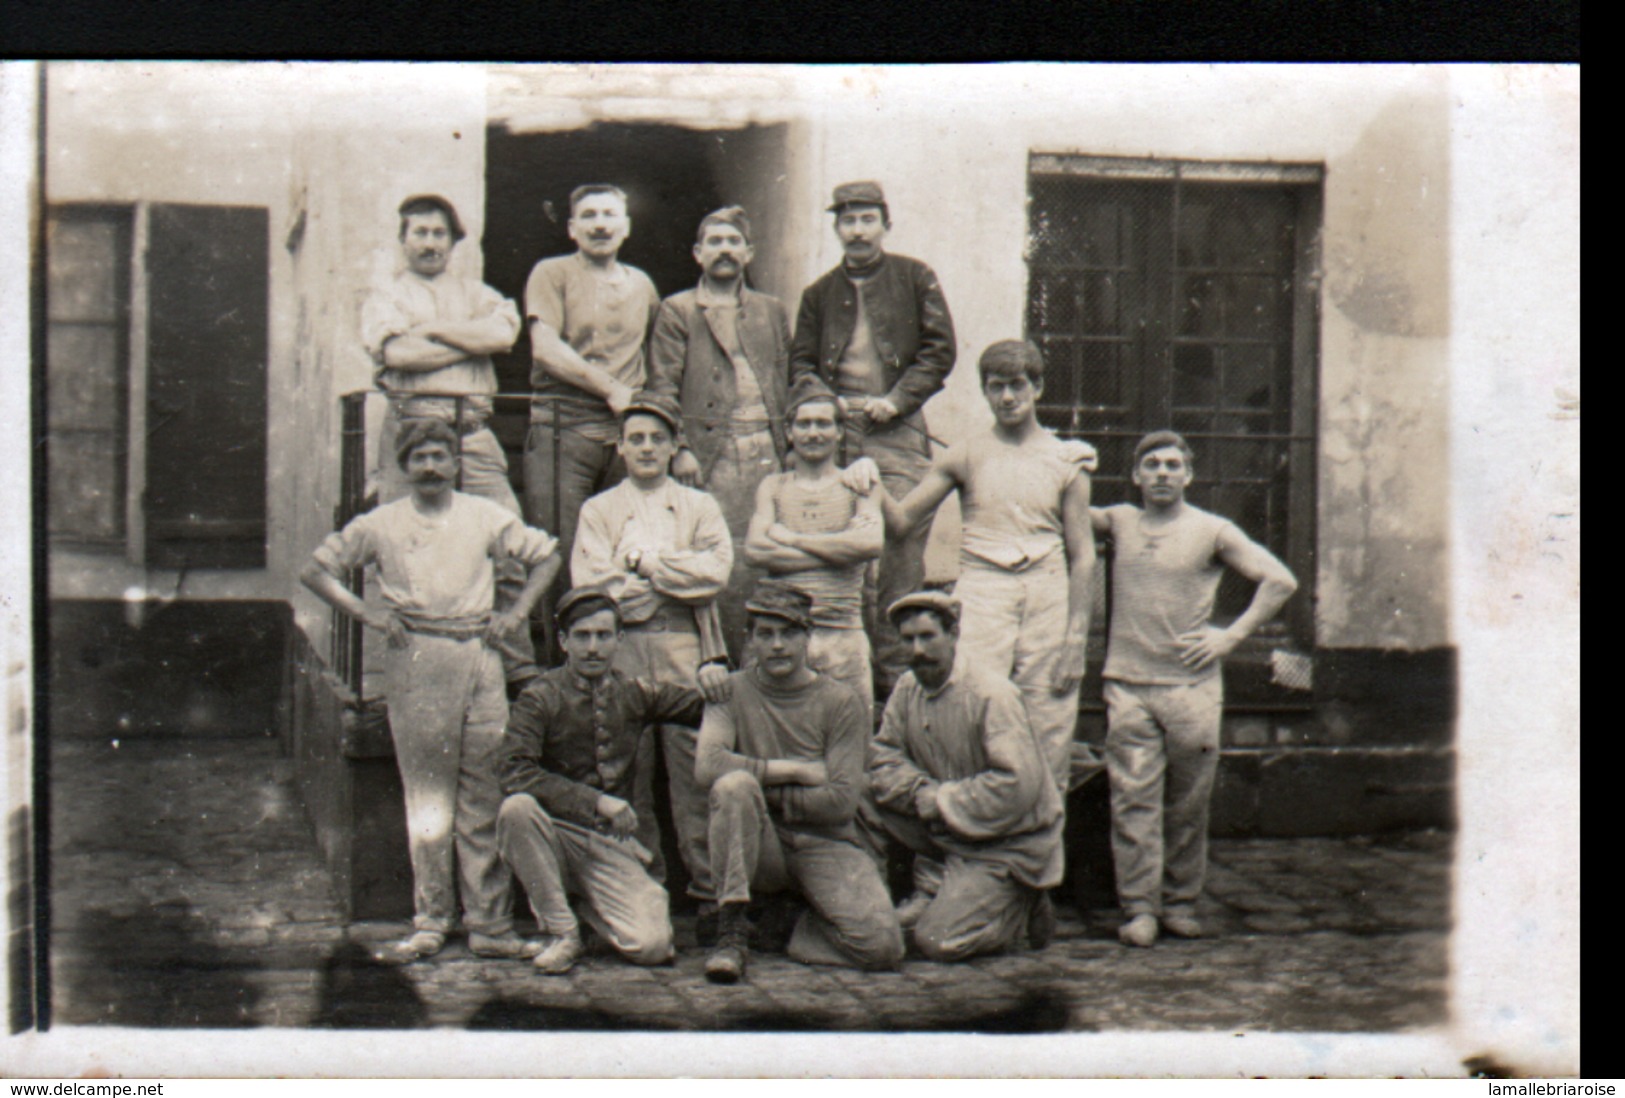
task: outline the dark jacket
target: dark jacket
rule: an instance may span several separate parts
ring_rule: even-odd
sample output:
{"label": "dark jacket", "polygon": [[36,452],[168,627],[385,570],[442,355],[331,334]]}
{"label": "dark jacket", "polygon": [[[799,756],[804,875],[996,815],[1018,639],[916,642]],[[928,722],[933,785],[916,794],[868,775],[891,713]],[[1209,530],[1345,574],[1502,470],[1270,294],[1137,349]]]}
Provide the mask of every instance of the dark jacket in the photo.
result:
{"label": "dark jacket", "polygon": [[[696,290],[689,289],[668,297],[660,306],[649,343],[649,389],[677,398],[684,418],[684,443],[692,450],[701,467],[702,477],[708,480],[722,445],[730,436],[731,417],[738,399],[735,370],[712,328],[705,309],[698,304]],[[778,298],[745,288],[742,292],[737,324],[739,342],[763,394],[778,456],[783,461],[786,444],[781,420],[786,398],[790,331],[787,309]]]}
{"label": "dark jacket", "polygon": [[[926,264],[911,258],[887,253],[865,287],[865,301],[874,344],[882,360],[887,399],[897,407],[900,416],[909,416],[941,388],[956,359],[956,344],[951,315],[935,273]],[[833,388],[837,386],[836,367],[850,340],[857,320],[856,289],[839,265],[810,285],[802,295],[790,357],[790,382],[814,370]]]}
{"label": "dark jacket", "polygon": [[[566,666],[545,671],[513,703],[499,754],[498,775],[503,795],[529,794],[555,818],[598,830],[607,825],[595,809],[600,792],[634,803],[638,782],[647,783],[653,763],[653,739],[644,733],[649,724],[674,723],[698,726],[703,713],[703,699],[694,689],[631,678],[613,669],[594,682],[587,680]],[[652,814],[639,813],[638,839],[651,851],[659,850],[659,834]]]}

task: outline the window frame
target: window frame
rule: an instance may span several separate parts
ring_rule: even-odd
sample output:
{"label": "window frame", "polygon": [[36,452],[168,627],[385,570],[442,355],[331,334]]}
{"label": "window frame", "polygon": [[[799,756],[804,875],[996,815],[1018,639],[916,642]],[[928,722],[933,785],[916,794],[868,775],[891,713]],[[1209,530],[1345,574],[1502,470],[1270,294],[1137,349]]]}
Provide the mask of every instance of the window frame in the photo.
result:
{"label": "window frame", "polygon": [[[1271,649],[1285,643],[1313,647],[1317,539],[1320,276],[1325,170],[1319,163],[1226,161],[1106,156],[1077,152],[1031,151],[1027,162],[1028,240],[1024,330],[1030,340],[1043,334],[1034,328],[1034,288],[1042,268],[1033,248],[1037,183],[1071,177],[1109,183],[1163,183],[1171,188],[1172,223],[1167,230],[1166,254],[1146,257],[1147,279],[1163,278],[1171,300],[1177,285],[1178,211],[1182,187],[1193,184],[1255,184],[1290,188],[1295,203],[1291,260],[1289,372],[1293,391],[1281,409],[1287,413],[1288,431],[1268,433],[1287,450],[1285,538],[1282,559],[1300,580],[1300,591],[1277,619],[1260,630],[1253,645]],[[1104,432],[1109,435],[1139,437],[1143,432],[1173,423],[1173,356],[1179,344],[1176,316],[1158,314],[1162,330],[1144,335],[1154,342],[1159,361],[1152,363],[1149,350],[1140,364],[1138,381],[1156,371],[1163,376],[1155,395],[1136,391],[1128,406],[1142,423]],[[1070,413],[1070,424],[1059,427],[1062,434],[1086,437],[1099,433],[1080,425],[1081,414],[1094,406],[1076,400],[1070,405],[1051,405],[1044,411]],[[1203,440],[1194,437],[1200,482]],[[1148,291],[1157,293],[1164,283],[1148,283]]]}

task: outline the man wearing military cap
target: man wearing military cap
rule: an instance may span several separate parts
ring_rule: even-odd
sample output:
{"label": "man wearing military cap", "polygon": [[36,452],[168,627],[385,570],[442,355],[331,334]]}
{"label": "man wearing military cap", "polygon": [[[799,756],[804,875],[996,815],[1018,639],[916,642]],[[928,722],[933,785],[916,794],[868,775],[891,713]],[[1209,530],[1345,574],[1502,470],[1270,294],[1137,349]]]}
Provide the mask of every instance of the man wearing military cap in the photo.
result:
{"label": "man wearing military cap", "polygon": [[655,761],[648,725],[699,725],[703,708],[702,696],[687,687],[628,676],[613,666],[623,636],[620,609],[604,585],[590,585],[569,590],[556,612],[567,663],[542,674],[514,703],[499,758],[504,799],[496,828],[499,849],[522,883],[542,929],[553,937],[532,963],[543,973],[568,972],[583,950],[578,925],[567,896],[584,897],[583,915],[616,950],[636,964],[663,964],[674,955],[668,893],[649,873],[661,840],[652,813],[635,809]]}
{"label": "man wearing military cap", "polygon": [[914,852],[915,894],[898,909],[899,920],[928,960],[952,961],[1007,948],[1025,933],[1033,947],[1046,946],[1053,931],[1053,910],[1044,891],[1058,885],[1063,871],[1063,805],[1027,716],[1020,691],[1001,673],[958,658],[959,602],[946,594],[925,591],[900,598],[888,611],[909,653],[910,666],[892,694],[869,756],[869,788],[879,812],[864,815]]}
{"label": "man wearing military cap", "polygon": [[706,976],[715,983],[734,983],[744,977],[748,951],[748,910],[755,894],[799,891],[812,905],[796,921],[787,946],[788,956],[801,962],[868,968],[892,968],[902,959],[902,935],[877,867],[864,848],[855,818],[865,785],[865,758],[871,724],[856,694],[807,667],[812,600],[804,593],[776,581],[763,581],[747,602],[752,668],[733,674],[728,701],[707,707],[700,735],[696,778],[709,792],[710,849],[720,905],[718,946],[706,963]]}
{"label": "man wearing military cap", "polygon": [[[836,186],[829,208],[843,252],[843,262],[807,287],[801,299],[790,357],[791,383],[808,374],[817,374],[841,396],[847,413],[844,463],[868,455],[878,465],[882,480],[894,498],[902,499],[927,472],[931,452],[921,405],[940,390],[957,357],[953,322],[938,279],[930,267],[918,260],[885,252],[884,239],[892,223],[881,185],[867,180]],[[877,587],[869,599],[878,660],[877,686],[882,697],[906,664],[896,646],[896,634],[879,610],[922,584],[927,528],[923,526],[905,538],[888,542],[879,563]]]}
{"label": "man wearing military cap", "polygon": [[759,487],[744,551],[752,563],[812,598],[809,666],[856,691],[869,712],[874,706],[872,657],[862,618],[864,572],[882,551],[884,538],[880,493],[859,494],[845,484],[836,461],[844,416],[838,397],[815,373],[803,376],[790,391],[784,424],[796,459],[789,471],[767,477]]}
{"label": "man wearing military cap", "polygon": [[[625,635],[615,654],[615,667],[632,677],[701,690],[710,698],[719,698],[728,681],[727,655],[715,601],[727,583],[732,565],[732,541],[719,507],[708,493],[676,483],[668,472],[680,435],[681,414],[675,400],[645,390],[633,394],[622,414],[619,452],[627,470],[627,479],[583,504],[571,559],[571,580],[575,585],[603,584],[619,605]],[[712,901],[711,875],[706,855],[706,799],[694,781],[695,729],[671,722],[660,733],[670,784],[673,822],[681,857],[690,878],[688,892],[703,903]],[[651,805],[634,805],[640,813],[653,810]]]}

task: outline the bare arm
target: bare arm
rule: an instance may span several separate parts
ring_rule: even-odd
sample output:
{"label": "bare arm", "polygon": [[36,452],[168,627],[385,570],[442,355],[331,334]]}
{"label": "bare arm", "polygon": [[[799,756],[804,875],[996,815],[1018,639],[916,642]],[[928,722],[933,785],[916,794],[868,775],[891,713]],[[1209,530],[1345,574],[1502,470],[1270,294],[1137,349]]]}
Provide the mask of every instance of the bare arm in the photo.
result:
{"label": "bare arm", "polygon": [[1069,693],[1081,682],[1086,669],[1086,647],[1089,630],[1096,554],[1090,507],[1090,483],[1087,475],[1080,472],[1064,487],[1061,502],[1063,533],[1068,564],[1068,617],[1062,657],[1051,689],[1058,695]]}
{"label": "bare arm", "polygon": [[846,566],[877,559],[883,550],[884,538],[880,492],[858,498],[857,509],[845,530],[823,533],[797,533],[780,524],[770,527],[767,534],[774,540],[817,557],[821,563],[837,566]]}
{"label": "bare arm", "polygon": [[901,502],[893,500],[882,485],[879,493],[884,514],[886,534],[894,538],[904,538],[934,514],[947,495],[958,488],[961,480],[950,463],[952,453],[939,456],[922,479]]}
{"label": "bare arm", "polygon": [[767,569],[771,573],[780,574],[819,567],[823,563],[811,554],[774,539],[768,535],[768,530],[776,525],[772,478],[766,478],[758,485],[755,505],[744,545],[744,552],[747,562],[754,566]]}
{"label": "bare arm", "polygon": [[1272,618],[1297,589],[1298,583],[1292,572],[1269,551],[1249,538],[1233,525],[1226,524],[1218,536],[1217,554],[1225,564],[1258,585],[1247,609],[1228,628],[1220,629],[1210,625],[1178,638],[1186,646],[1181,656],[1182,663],[1194,670],[1200,670],[1225,657],[1261,625]]}
{"label": "bare arm", "polygon": [[1105,509],[1091,505],[1088,510],[1090,522],[1094,533],[1098,535],[1111,533],[1112,524],[1109,512]]}
{"label": "bare arm", "polygon": [[565,341],[558,331],[540,320],[531,323],[532,358],[541,369],[554,378],[603,398],[617,414],[632,400],[633,390],[615,379],[606,371],[590,363]]}

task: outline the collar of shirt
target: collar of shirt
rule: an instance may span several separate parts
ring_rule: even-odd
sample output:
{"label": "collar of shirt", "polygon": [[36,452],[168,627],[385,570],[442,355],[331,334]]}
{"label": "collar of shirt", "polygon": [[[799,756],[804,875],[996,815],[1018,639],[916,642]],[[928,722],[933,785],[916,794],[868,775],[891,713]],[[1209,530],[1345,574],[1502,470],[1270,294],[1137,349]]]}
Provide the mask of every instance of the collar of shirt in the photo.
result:
{"label": "collar of shirt", "polygon": [[572,666],[567,664],[567,674],[566,679],[572,690],[589,696],[593,696],[606,685],[606,678],[611,672],[607,671],[597,679],[590,679],[583,675]]}
{"label": "collar of shirt", "polygon": [[730,306],[737,307],[742,304],[743,292],[743,280],[736,283],[731,291],[719,293],[712,290],[708,282],[703,277],[697,286],[695,300],[701,309],[720,306],[726,307]]}

